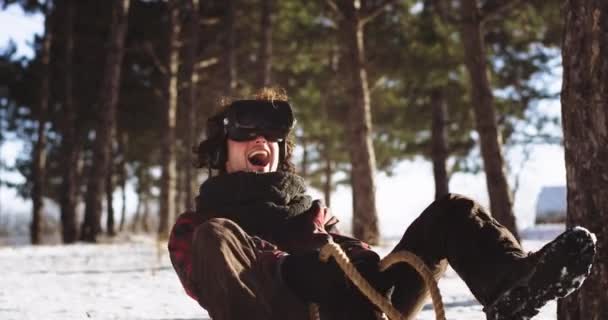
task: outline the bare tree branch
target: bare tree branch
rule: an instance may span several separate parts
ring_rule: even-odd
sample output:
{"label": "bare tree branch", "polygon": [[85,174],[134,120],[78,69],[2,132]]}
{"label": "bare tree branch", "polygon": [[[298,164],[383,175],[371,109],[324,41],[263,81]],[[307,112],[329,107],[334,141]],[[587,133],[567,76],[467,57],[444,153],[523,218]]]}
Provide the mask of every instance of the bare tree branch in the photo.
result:
{"label": "bare tree branch", "polygon": [[155,51],[151,43],[147,41],[144,45],[144,48],[147,54],[149,55],[157,69],[161,72],[162,75],[166,76],[168,75],[168,71],[166,65],[162,63],[158,56],[157,56]]}
{"label": "bare tree branch", "polygon": [[220,58],[214,57],[206,59],[202,60],[201,60],[195,64],[196,71],[197,70],[204,69],[214,65],[218,63]]}
{"label": "bare tree branch", "polygon": [[213,26],[219,24],[219,22],[222,20],[218,17],[213,16],[211,17],[202,17],[199,22],[200,25],[205,26]]}
{"label": "bare tree branch", "polygon": [[487,1],[484,5],[480,10],[481,19],[484,22],[498,18],[504,14],[512,10],[525,2],[522,0],[494,0],[492,1]]}
{"label": "bare tree branch", "polygon": [[189,88],[191,84],[194,85],[201,83],[202,83],[203,80],[199,77],[195,80],[191,81],[181,81],[179,84],[179,88],[180,90],[184,89]]}
{"label": "bare tree branch", "polygon": [[383,2],[376,6],[370,8],[363,14],[361,18],[361,22],[363,25],[372,20],[386,9],[386,7],[400,0],[384,0]]}
{"label": "bare tree branch", "polygon": [[327,5],[331,8],[330,9],[340,17],[343,18],[344,16],[343,12],[340,9],[334,0],[326,0]]}

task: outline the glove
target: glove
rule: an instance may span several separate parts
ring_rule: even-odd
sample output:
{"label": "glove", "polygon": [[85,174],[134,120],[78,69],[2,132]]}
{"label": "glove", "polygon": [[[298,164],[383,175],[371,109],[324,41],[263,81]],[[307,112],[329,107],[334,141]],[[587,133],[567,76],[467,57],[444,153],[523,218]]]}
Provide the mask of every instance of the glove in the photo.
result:
{"label": "glove", "polygon": [[[369,302],[347,277],[332,257],[326,262],[322,262],[319,258],[319,250],[307,252],[289,255],[285,257],[281,265],[281,276],[284,283],[303,301],[324,304],[328,303],[339,304],[349,304],[353,302],[371,305]],[[360,273],[377,289],[386,292],[386,286],[382,276],[378,269],[379,256],[371,250],[364,250],[351,257],[351,262]]]}
{"label": "glove", "polygon": [[303,253],[292,254],[285,257],[280,266],[280,273],[283,283],[297,296],[304,301],[309,302],[313,302],[322,304],[330,302],[336,298],[346,296],[349,288],[344,274],[332,257],[326,262],[322,262],[319,257],[319,250],[315,250]]}
{"label": "glove", "polygon": [[[386,295],[393,284],[387,274],[380,272],[378,266],[380,258],[368,245],[357,239],[344,236],[334,235],[334,238],[345,252],[355,267],[373,288],[381,294]],[[347,295],[342,298],[339,304],[331,307],[336,318],[357,320],[358,319],[380,319],[381,312],[353,283],[349,281],[350,288]]]}

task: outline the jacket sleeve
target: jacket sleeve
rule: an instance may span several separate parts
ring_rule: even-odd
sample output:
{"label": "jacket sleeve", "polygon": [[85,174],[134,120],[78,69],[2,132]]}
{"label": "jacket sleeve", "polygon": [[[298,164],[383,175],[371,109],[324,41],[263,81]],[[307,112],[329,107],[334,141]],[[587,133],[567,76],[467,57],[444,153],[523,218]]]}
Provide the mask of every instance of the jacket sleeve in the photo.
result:
{"label": "jacket sleeve", "polygon": [[192,267],[192,241],[195,230],[205,220],[202,216],[193,212],[185,212],[178,217],[171,231],[168,243],[168,248],[171,262],[179,278],[182,285],[189,296],[198,301],[198,298],[191,279]]}

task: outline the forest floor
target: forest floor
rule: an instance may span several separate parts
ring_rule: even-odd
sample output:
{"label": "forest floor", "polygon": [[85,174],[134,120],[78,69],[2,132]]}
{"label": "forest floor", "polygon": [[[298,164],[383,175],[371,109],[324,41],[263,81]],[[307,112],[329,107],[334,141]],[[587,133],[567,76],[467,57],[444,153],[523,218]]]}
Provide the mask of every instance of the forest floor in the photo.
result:
{"label": "forest floor", "polygon": [[[207,313],[185,294],[170,264],[165,244],[159,246],[152,238],[145,236],[124,237],[117,243],[93,245],[79,244],[64,246],[18,246],[0,247],[0,319],[10,320],[39,319],[122,319],[129,320],[136,319],[165,320],[208,319]],[[461,320],[485,320],[480,306],[453,270],[449,269],[439,285],[443,297],[448,319]],[[563,225],[536,226],[521,233],[525,250],[536,250],[564,230]],[[534,320],[556,319],[556,303],[551,301]],[[434,313],[429,303],[416,319],[434,320]],[[382,254],[387,254],[392,249],[390,245],[375,248]]]}

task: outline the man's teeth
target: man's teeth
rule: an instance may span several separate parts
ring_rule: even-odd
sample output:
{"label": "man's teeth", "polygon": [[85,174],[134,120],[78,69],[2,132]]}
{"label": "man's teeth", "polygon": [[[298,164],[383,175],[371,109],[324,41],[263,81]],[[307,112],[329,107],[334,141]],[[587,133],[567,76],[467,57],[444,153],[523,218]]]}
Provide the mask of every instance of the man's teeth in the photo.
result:
{"label": "man's teeth", "polygon": [[251,158],[257,155],[261,155],[266,156],[268,155],[268,152],[264,150],[257,150],[250,153],[249,158]]}
{"label": "man's teeth", "polygon": [[262,150],[258,150],[251,152],[248,157],[250,163],[256,166],[265,166],[268,164],[270,155],[268,151]]}

